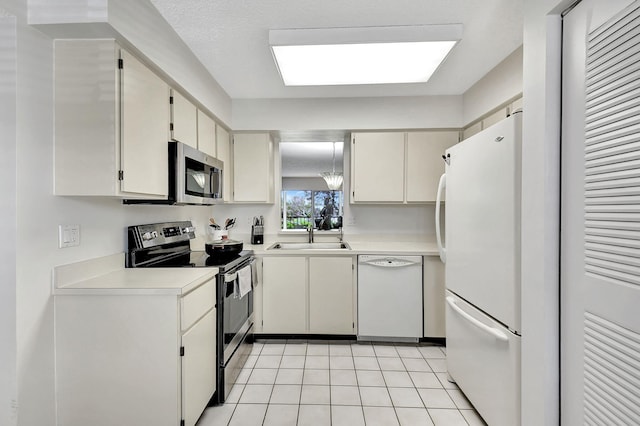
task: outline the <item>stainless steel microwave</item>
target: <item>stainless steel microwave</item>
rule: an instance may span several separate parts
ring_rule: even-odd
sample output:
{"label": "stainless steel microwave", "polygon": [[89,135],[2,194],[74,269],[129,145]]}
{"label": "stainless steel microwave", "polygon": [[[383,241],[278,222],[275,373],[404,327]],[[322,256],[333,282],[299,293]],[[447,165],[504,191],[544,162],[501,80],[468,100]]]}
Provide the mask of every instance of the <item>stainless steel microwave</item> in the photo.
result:
{"label": "stainless steel microwave", "polygon": [[159,200],[139,199],[132,199],[124,200],[124,204],[161,204],[184,205],[211,205],[223,202],[223,162],[188,145],[175,141],[169,141],[168,146],[168,198]]}

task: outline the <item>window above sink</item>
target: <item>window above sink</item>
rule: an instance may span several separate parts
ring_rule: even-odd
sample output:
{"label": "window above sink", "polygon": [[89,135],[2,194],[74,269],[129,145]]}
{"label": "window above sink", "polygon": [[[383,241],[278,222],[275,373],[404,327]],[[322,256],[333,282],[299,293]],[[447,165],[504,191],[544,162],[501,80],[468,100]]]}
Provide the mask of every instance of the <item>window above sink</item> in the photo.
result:
{"label": "window above sink", "polygon": [[343,195],[343,191],[290,190],[283,190],[281,201],[281,230],[294,230],[296,229],[307,230],[310,223],[316,230],[330,230],[342,228]]}
{"label": "window above sink", "polygon": [[342,190],[330,190],[320,174],[328,171],[343,172],[343,152],[344,142],[323,141],[315,142],[309,140],[302,142],[281,141],[279,145],[281,160],[281,178],[282,188],[280,200],[280,232],[287,232],[306,231],[311,223],[315,230],[326,231],[339,230],[342,226],[344,196]]}

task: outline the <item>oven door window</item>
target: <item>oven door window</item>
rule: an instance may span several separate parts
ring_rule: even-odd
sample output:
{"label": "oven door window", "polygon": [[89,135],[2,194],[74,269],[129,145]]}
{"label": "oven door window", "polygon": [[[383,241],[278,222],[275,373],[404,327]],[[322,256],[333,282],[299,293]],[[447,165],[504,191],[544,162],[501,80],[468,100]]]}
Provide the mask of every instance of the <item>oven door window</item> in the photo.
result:
{"label": "oven door window", "polygon": [[234,282],[225,282],[224,307],[223,331],[224,333],[224,346],[226,350],[228,344],[233,340],[234,336],[238,333],[249,317],[253,310],[252,302],[253,292],[251,291],[241,298],[234,297]]}
{"label": "oven door window", "polygon": [[206,198],[220,198],[220,186],[221,172],[218,168],[212,167],[189,158],[185,158],[185,185],[184,192],[189,195]]}

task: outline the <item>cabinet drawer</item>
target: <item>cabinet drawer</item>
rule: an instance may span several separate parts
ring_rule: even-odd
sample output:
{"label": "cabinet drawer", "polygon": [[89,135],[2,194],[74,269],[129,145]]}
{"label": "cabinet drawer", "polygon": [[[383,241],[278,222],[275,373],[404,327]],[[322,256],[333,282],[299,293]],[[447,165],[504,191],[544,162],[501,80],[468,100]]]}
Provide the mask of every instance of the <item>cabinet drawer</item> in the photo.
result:
{"label": "cabinet drawer", "polygon": [[181,301],[181,330],[183,331],[189,328],[201,317],[215,305],[215,279],[210,280],[182,298]]}

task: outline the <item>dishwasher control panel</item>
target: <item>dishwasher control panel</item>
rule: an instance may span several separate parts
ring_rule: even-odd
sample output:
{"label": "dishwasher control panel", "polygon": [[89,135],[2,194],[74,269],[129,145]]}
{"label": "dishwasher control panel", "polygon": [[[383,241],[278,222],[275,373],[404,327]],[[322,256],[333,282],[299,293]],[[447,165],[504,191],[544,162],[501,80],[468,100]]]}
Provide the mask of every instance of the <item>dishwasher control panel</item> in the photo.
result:
{"label": "dishwasher control panel", "polygon": [[358,257],[358,264],[365,264],[374,266],[387,267],[401,267],[413,265],[417,264],[420,265],[422,264],[422,256],[404,256],[396,257],[384,256],[362,255]]}

